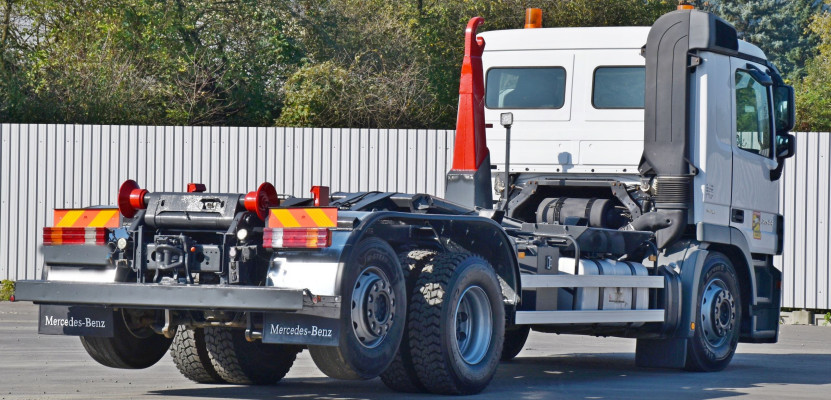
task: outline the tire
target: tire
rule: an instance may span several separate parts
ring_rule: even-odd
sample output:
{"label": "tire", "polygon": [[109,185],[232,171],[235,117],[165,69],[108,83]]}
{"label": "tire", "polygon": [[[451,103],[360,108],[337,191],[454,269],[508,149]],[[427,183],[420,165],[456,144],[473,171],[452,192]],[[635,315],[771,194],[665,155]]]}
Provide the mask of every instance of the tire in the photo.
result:
{"label": "tire", "polygon": [[189,329],[184,326],[179,326],[170,348],[170,353],[175,365],[182,375],[192,381],[199,383],[221,383],[225,382],[219,375],[214,368],[212,364],[206,348],[204,328],[193,328]]}
{"label": "tire", "polygon": [[353,380],[374,378],[385,371],[395,357],[403,336],[406,319],[406,291],[403,273],[396,255],[392,248],[384,241],[377,238],[370,238],[362,241],[355,247],[354,256],[346,265],[344,269],[341,284],[342,307],[339,322],[339,346],[309,346],[309,350],[314,362],[323,373],[332,378]]}
{"label": "tire", "polygon": [[442,253],[424,268],[414,290],[419,294],[414,296],[409,308],[410,318],[409,342],[411,349],[414,368],[419,380],[428,391],[439,394],[473,394],[481,392],[491,381],[498,365],[503,345],[505,325],[505,313],[500,285],[492,267],[487,261],[479,256],[463,253]]}
{"label": "tire", "polygon": [[[409,393],[420,393],[426,390],[420,382],[413,367],[412,357],[408,340],[404,338],[391,364],[380,376],[384,384],[389,388],[395,391]],[[414,250],[409,252],[401,254],[399,258],[402,267],[405,274],[406,292],[408,296],[412,296],[416,281],[425,265],[435,257],[436,252],[431,250]],[[409,331],[410,322],[408,317],[405,326],[405,332]]]}
{"label": "tire", "polygon": [[288,373],[302,347],[291,345],[266,344],[259,341],[251,342],[246,341],[243,329],[236,329],[216,327],[208,327],[204,329],[206,349],[212,366],[220,378],[226,382],[236,384],[268,385],[277,383]]}
{"label": "tire", "polygon": [[521,325],[519,326],[513,326],[505,329],[505,335],[501,357],[501,361],[509,361],[515,358],[520,353],[524,346],[528,337],[530,330],[530,325]]}
{"label": "tire", "polygon": [[141,328],[138,323],[127,322],[134,320],[129,313],[123,311],[113,311],[113,337],[101,337],[81,336],[80,340],[87,353],[98,363],[107,367],[125,369],[143,369],[152,366],[162,358],[170,346],[172,340],[157,334],[149,328]]}
{"label": "tire", "polygon": [[730,363],[736,349],[740,333],[742,304],[736,271],[730,261],[723,253],[711,252],[706,258],[700,279],[694,319],[695,329],[693,337],[688,340],[685,369],[692,371],[721,371]]}

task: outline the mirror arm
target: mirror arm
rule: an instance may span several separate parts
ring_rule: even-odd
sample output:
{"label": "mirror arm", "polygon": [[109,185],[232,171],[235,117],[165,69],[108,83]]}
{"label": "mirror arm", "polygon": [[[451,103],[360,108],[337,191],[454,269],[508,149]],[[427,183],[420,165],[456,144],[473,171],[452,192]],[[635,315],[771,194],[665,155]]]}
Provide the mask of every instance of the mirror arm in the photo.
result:
{"label": "mirror arm", "polygon": [[785,158],[781,158],[777,157],[777,165],[775,169],[769,171],[769,177],[772,182],[780,179],[782,175],[783,170],[785,163]]}

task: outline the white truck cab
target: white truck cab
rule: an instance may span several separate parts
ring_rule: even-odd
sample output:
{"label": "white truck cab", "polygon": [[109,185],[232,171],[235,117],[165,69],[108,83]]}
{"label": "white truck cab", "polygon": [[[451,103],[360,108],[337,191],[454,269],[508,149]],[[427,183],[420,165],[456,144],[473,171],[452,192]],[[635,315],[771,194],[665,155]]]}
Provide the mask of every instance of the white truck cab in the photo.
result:
{"label": "white truck cab", "polygon": [[[644,50],[651,27],[591,27],[587,28],[545,28],[492,31],[479,34],[486,44],[482,58],[485,80],[485,123],[491,163],[496,167],[496,197],[503,187],[502,173],[505,169],[505,128],[500,125],[500,113],[513,113],[510,172],[514,186],[545,176],[578,179],[614,179],[633,185],[642,183],[639,168],[644,147],[644,111],[646,76]],[[787,113],[788,104],[774,106],[774,88],[764,52],[755,45],[739,40],[737,55],[730,55],[709,51],[697,51],[689,88],[690,163],[695,166],[692,213],[688,216],[690,222],[736,227],[745,235],[751,253],[775,254],[778,246],[778,185],[775,172],[779,164],[775,154],[774,110]]]}

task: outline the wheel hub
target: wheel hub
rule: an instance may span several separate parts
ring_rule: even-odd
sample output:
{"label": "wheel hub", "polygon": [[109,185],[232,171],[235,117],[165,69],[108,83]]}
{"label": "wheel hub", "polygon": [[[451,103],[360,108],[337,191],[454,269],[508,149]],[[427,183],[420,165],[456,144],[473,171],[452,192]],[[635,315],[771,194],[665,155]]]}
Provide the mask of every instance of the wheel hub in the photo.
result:
{"label": "wheel hub", "polygon": [[703,295],[700,309],[702,325],[704,336],[709,344],[715,347],[721,346],[728,340],[735,327],[736,319],[736,308],[734,296],[727,288],[726,284],[720,279],[715,279],[708,284]]}
{"label": "wheel hub", "polygon": [[480,286],[473,286],[465,289],[456,306],[454,314],[454,325],[456,337],[456,343],[459,353],[464,361],[469,364],[475,364],[479,362],[486,356],[492,335],[493,325],[490,303],[486,294]]}
{"label": "wheel hub", "polygon": [[364,269],[356,281],[352,295],[351,311],[353,331],[361,344],[368,348],[374,348],[380,344],[393,324],[394,316],[395,295],[392,290],[392,285],[384,273],[376,267],[371,266]]}

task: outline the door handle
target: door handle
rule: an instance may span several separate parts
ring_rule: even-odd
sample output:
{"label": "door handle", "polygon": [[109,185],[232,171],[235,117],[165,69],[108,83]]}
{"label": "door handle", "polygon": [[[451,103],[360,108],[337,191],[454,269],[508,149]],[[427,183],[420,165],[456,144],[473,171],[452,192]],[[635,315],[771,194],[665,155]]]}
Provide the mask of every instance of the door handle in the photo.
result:
{"label": "door handle", "polygon": [[738,209],[732,209],[731,217],[731,221],[737,223],[743,223],[744,221],[744,210]]}

